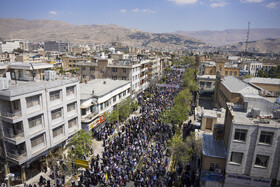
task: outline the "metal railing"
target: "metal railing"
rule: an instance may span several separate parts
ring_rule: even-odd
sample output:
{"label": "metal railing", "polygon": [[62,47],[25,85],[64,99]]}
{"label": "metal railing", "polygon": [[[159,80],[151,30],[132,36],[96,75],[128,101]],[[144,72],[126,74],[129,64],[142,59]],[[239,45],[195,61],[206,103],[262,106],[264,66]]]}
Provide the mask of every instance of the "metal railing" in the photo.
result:
{"label": "metal railing", "polygon": [[22,116],[22,112],[20,111],[11,113],[9,112],[0,111],[0,115],[3,117],[7,118],[14,119],[18,118]]}
{"label": "metal railing", "polygon": [[7,156],[12,159],[15,160],[19,161],[28,155],[27,154],[26,152],[21,154],[16,154],[8,152],[7,151]]}
{"label": "metal railing", "polygon": [[24,137],[24,132],[21,132],[16,135],[15,134],[11,134],[6,132],[4,132],[4,137],[11,139],[19,139],[23,137]]}

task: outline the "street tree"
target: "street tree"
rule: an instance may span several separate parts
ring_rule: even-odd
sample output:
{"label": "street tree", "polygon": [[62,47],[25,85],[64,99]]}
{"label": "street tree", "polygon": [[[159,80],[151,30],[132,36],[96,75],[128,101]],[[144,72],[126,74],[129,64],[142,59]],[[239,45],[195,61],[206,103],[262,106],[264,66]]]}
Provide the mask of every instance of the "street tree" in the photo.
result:
{"label": "street tree", "polygon": [[85,154],[87,157],[92,150],[92,134],[82,129],[83,130],[81,130],[73,136],[72,140],[69,145],[70,145],[68,154],[71,160],[72,159],[84,159]]}

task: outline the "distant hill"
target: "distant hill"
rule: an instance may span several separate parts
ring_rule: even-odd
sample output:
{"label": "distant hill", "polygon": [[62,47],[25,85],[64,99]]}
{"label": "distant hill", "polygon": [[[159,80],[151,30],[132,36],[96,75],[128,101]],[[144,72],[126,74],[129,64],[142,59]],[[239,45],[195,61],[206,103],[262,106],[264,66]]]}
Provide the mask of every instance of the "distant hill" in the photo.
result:
{"label": "distant hill", "polygon": [[[186,35],[200,40],[213,45],[216,46],[221,46],[231,44],[235,44],[239,42],[244,42],[246,41],[247,33],[247,29],[227,29],[229,30],[219,31],[178,31],[174,32],[175,34]],[[264,39],[275,38],[280,38],[280,29],[250,29],[249,41],[264,40]]]}
{"label": "distant hill", "polygon": [[[247,51],[250,52],[255,53],[253,52],[264,53],[280,53],[280,38],[276,39],[268,39],[264,40],[252,41],[248,42],[248,47]],[[227,48],[234,51],[244,51],[245,49],[245,42],[239,42],[238,44],[232,45],[227,45],[226,48]]]}
{"label": "distant hill", "polygon": [[130,29],[115,25],[73,25],[61,21],[45,20],[36,20],[14,19],[10,18],[6,19],[0,19],[0,38],[5,39],[12,39],[16,38],[21,39],[27,39],[33,41],[41,41],[54,40],[67,41],[72,43],[81,44],[91,43],[96,44],[108,44],[117,40],[126,45],[138,47],[150,47],[168,49],[177,49],[191,46],[196,47],[200,45],[204,45],[204,43],[196,39],[186,36],[176,34],[166,33],[161,34],[144,32],[136,29]]}

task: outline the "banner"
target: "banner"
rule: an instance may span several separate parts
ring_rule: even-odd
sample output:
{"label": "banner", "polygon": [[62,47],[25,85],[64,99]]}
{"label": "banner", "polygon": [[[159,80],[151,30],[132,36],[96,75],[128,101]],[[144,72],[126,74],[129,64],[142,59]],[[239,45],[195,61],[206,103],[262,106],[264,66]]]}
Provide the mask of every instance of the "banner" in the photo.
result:
{"label": "banner", "polygon": [[266,187],[270,187],[271,185],[271,179],[264,178],[260,178],[243,175],[233,174],[227,174],[225,180],[225,182],[230,183],[246,185],[251,186]]}
{"label": "banner", "polygon": [[179,86],[180,85],[176,85],[164,84],[156,84],[156,86],[160,87],[173,88],[177,88],[178,90]]}

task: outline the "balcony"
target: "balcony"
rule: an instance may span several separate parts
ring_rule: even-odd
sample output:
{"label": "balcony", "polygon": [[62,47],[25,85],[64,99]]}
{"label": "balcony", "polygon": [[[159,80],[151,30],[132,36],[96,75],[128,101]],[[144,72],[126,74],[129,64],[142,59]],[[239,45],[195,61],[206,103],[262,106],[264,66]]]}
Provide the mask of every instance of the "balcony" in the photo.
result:
{"label": "balcony", "polygon": [[8,152],[7,153],[7,157],[13,160],[15,160],[19,162],[24,158],[27,156],[27,152],[21,153],[21,154],[13,152],[14,153]]}
{"label": "balcony", "polygon": [[0,111],[0,115],[5,118],[12,119],[16,119],[21,117],[22,116],[22,112],[20,111],[16,111],[12,113],[3,111]]}
{"label": "balcony", "polygon": [[[22,132],[24,131],[20,132],[17,134],[12,133],[4,132],[4,138],[10,139],[16,141],[24,137],[24,132]],[[9,132],[11,132],[10,130]]]}
{"label": "balcony", "polygon": [[98,109],[97,111],[93,111],[92,113],[85,116],[83,116],[81,117],[81,121],[85,123],[92,121],[94,118],[99,112]]}

